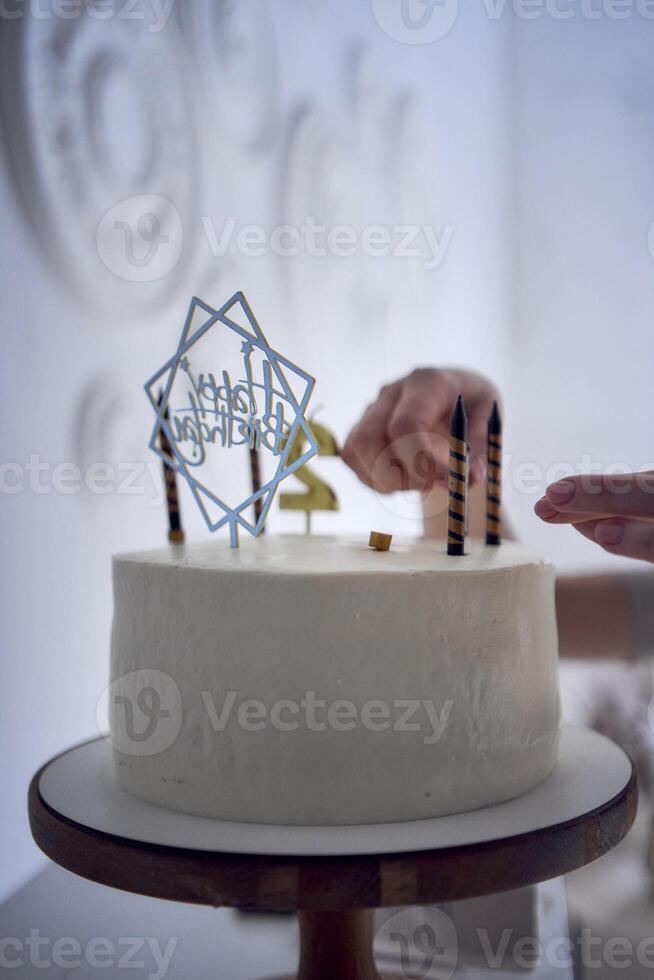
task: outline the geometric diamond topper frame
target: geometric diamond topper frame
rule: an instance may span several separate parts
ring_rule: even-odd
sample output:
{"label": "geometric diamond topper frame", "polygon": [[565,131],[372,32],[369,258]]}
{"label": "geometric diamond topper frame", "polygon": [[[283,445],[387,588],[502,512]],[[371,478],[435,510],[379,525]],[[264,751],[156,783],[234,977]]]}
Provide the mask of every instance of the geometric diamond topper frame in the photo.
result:
{"label": "geometric diamond topper frame", "polygon": [[[270,347],[243,293],[239,290],[217,311],[196,297],[192,299],[176,352],[146,383],[145,389],[157,417],[149,444],[153,451],[186,480],[210,531],[229,525],[231,547],[238,547],[238,531],[239,525],[255,536],[261,533],[280,482],[297,470],[318,452],[318,447],[305,415],[316,380],[278,352]],[[220,437],[229,448],[238,445],[267,450],[276,458],[277,464],[273,477],[236,506],[231,506],[192,472],[197,464],[187,459],[179,447],[192,423],[176,418],[170,399],[174,384],[178,384],[183,371],[189,380],[188,397],[196,418],[210,416],[212,421],[221,419]],[[240,352],[246,377],[233,386],[227,374],[228,385],[216,386],[216,365],[208,365],[211,375],[203,372],[195,379],[190,369],[188,354],[211,329],[232,331],[241,341]],[[264,426],[259,411],[259,400],[264,386],[268,407],[274,402],[277,410],[275,422]],[[265,369],[266,385],[258,383],[252,377],[251,358],[255,350]],[[306,449],[300,457],[289,463],[288,458],[299,430],[303,433]],[[261,504],[259,516],[254,522],[247,519],[246,510],[259,500]],[[171,450],[170,454],[161,449],[161,429],[165,432]],[[232,443],[234,427],[240,439]],[[192,326],[199,316],[201,320],[199,327]],[[285,411],[290,413],[290,422],[285,419]],[[227,416],[229,432],[224,428]],[[212,430],[216,439],[217,427]]]}

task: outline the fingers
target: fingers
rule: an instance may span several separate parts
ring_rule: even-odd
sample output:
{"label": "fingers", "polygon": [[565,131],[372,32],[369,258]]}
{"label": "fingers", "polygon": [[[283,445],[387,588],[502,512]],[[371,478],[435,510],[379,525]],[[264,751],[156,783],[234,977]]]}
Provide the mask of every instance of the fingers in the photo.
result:
{"label": "fingers", "polygon": [[373,464],[372,475],[374,484],[378,483],[377,476],[378,472],[383,476],[385,466],[389,466],[399,478],[399,483],[395,484],[394,489],[428,492],[438,483],[445,483],[447,479],[446,461],[449,453],[448,441],[438,434],[421,432],[391,440],[381,455]]}
{"label": "fingers", "polygon": [[417,489],[429,491],[435,483],[446,478],[449,454],[447,434],[452,403],[455,396],[445,374],[436,370],[423,369],[414,371],[404,382],[400,396],[394,407],[388,423],[388,448],[390,464],[402,475],[403,483],[400,489]]}
{"label": "fingers", "polygon": [[561,512],[549,501],[547,497],[542,497],[534,506],[534,511],[538,517],[550,524],[576,524],[588,519],[588,514],[572,512]]}
{"label": "fingers", "polygon": [[[568,516],[568,522],[577,523],[580,515],[587,515],[588,519],[611,516],[654,520],[654,471],[613,476],[591,475],[571,477],[550,485],[547,489],[544,500],[559,514]],[[553,515],[547,518],[544,514],[550,512],[540,500],[538,506],[544,519],[552,519]]]}
{"label": "fingers", "polygon": [[654,523],[643,521],[611,518],[587,521],[573,525],[579,533],[598,544],[609,553],[625,557],[642,560],[654,563]]}
{"label": "fingers", "polygon": [[447,395],[445,383],[437,383],[442,372],[426,369],[413,372],[408,378],[382,389],[376,402],[370,406],[347,440],[342,453],[343,458],[365,484],[382,493],[413,489],[427,490],[446,476],[448,455],[448,442],[433,431],[437,427],[439,416],[451,406],[451,394]]}
{"label": "fingers", "polygon": [[390,440],[399,439],[405,436],[418,433],[425,434],[433,432],[437,424],[451,409],[453,401],[456,395],[442,373],[436,370],[423,369],[414,371],[403,383],[401,393],[389,420],[388,435]]}
{"label": "fingers", "polygon": [[534,511],[541,519],[551,524],[572,524],[579,533],[598,544],[607,552],[625,557],[654,562],[654,471],[614,476],[588,475],[568,478],[550,485],[544,497],[535,504]]}
{"label": "fingers", "polygon": [[486,469],[485,458],[487,425],[493,402],[497,395],[492,385],[483,378],[472,373],[448,369],[418,369],[401,381],[383,388],[378,398],[351,432],[342,451],[342,457],[365,484],[382,493],[413,489],[428,492],[438,483],[446,482],[449,462],[449,427],[452,408],[458,394],[463,393],[469,413],[471,446],[470,482],[472,486],[483,481]]}
{"label": "fingers", "polygon": [[394,407],[400,396],[402,381],[383,387],[376,401],[367,409],[359,423],[351,431],[341,452],[341,457],[365,484],[381,492],[390,492],[401,487],[401,475],[398,471],[394,472],[389,462],[382,465],[376,475],[380,485],[373,487],[372,469],[375,462],[382,454],[388,444],[388,423]]}

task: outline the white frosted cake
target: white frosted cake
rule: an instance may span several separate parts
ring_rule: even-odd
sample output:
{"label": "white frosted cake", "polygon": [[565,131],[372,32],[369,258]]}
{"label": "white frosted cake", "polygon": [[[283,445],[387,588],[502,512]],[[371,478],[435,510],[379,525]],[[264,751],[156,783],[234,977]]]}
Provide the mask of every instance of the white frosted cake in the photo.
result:
{"label": "white frosted cake", "polygon": [[559,723],[558,660],[553,567],[521,545],[509,541],[496,548],[469,541],[464,558],[447,557],[442,542],[394,540],[390,552],[372,552],[364,540],[268,535],[231,550],[223,539],[114,558],[114,621],[112,641],[111,734],[119,784],[131,794],[164,807],[193,814],[238,821],[318,825],[411,820],[473,809],[517,797],[548,778],[557,761]]}

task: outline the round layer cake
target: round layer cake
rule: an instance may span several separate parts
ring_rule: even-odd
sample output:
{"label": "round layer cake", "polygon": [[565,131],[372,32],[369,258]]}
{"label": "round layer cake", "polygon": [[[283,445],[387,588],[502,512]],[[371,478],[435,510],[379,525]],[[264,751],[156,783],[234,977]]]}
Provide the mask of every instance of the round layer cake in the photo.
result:
{"label": "round layer cake", "polygon": [[517,797],[546,779],[556,765],[559,727],[558,659],[553,567],[518,543],[507,542],[496,548],[469,541],[465,557],[447,557],[440,541],[394,540],[390,552],[372,552],[364,540],[266,535],[231,550],[223,540],[115,557],[113,570],[115,607],[112,643],[110,722],[119,785],[137,797],[185,813],[238,821],[311,825],[404,821],[474,809]]}

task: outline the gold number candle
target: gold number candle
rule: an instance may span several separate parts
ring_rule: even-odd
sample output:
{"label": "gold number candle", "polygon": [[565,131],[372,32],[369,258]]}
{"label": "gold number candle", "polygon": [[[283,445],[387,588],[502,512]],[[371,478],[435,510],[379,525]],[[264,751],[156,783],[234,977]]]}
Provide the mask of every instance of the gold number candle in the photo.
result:
{"label": "gold number candle", "polygon": [[487,456],[487,499],[486,522],[486,544],[495,546],[501,544],[501,475],[502,453],[502,424],[497,402],[494,402],[492,411],[488,421]]}
{"label": "gold number candle", "polygon": [[[311,524],[311,512],[317,510],[338,510],[338,501],[334,491],[305,464],[292,474],[308,488],[304,493],[291,493],[285,492],[280,494],[280,509],[301,510],[306,513],[306,531],[310,534]],[[318,456],[339,456],[339,451],[334,437],[324,426],[312,421],[310,427],[318,446]],[[300,431],[289,454],[289,463],[297,459],[302,455],[304,440]]]}
{"label": "gold number candle", "polygon": [[449,474],[448,485],[449,489],[448,508],[448,536],[447,555],[458,556],[464,555],[468,448],[467,443],[467,418],[462,399],[459,395],[451,417],[449,449]]}

